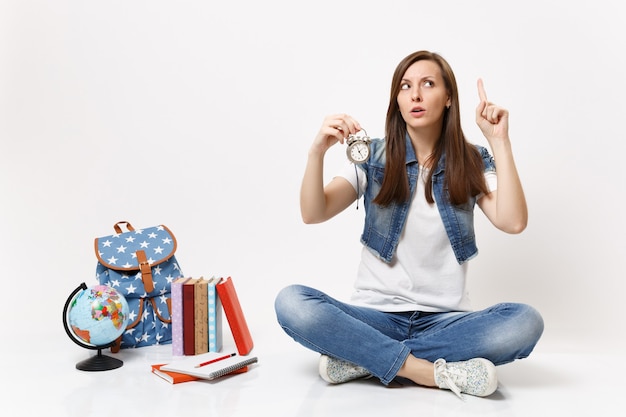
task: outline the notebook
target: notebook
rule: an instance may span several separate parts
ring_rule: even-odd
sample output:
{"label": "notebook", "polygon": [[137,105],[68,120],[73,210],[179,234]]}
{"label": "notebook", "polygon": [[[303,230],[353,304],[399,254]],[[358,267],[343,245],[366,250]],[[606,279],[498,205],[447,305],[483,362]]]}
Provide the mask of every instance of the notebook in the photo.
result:
{"label": "notebook", "polygon": [[258,357],[241,356],[234,353],[212,352],[202,354],[180,357],[165,365],[161,366],[161,371],[175,372],[190,375],[202,379],[212,380],[223,376],[252,364],[258,362]]}
{"label": "notebook", "polygon": [[[158,376],[164,380],[172,384],[176,384],[185,382],[196,381],[201,379],[191,375],[170,371],[162,371],[161,367],[167,364],[155,364],[151,365],[152,373]],[[248,371],[248,366],[239,369],[232,372],[232,374],[243,373]]]}
{"label": "notebook", "polygon": [[199,379],[191,375],[174,372],[161,371],[161,367],[166,365],[164,364],[155,364],[151,366],[153,373],[163,379],[172,384],[176,384],[184,382],[195,381]]}

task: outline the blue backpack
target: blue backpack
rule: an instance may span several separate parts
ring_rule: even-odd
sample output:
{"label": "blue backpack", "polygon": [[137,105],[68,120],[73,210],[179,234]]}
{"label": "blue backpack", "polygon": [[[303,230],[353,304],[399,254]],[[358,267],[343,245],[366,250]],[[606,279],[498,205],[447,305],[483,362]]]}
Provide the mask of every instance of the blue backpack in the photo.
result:
{"label": "blue backpack", "polygon": [[[114,225],[115,234],[94,239],[94,245],[97,258],[96,278],[100,284],[112,287],[122,294],[126,299],[130,308],[130,320],[125,331],[111,347],[113,353],[122,348],[133,348],[161,344],[169,344],[172,340],[171,317],[171,283],[183,275],[174,254],[177,248],[177,242],[171,231],[163,225],[136,230],[129,222],[121,221]],[[126,225],[127,231],[122,232],[122,225]]]}

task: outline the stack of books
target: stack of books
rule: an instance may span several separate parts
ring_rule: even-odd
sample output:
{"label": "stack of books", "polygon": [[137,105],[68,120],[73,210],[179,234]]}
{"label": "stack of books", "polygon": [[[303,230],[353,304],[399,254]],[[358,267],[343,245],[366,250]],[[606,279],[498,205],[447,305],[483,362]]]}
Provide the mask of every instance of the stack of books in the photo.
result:
{"label": "stack of books", "polygon": [[231,277],[226,278],[179,278],[172,283],[171,295],[172,309],[172,352],[173,356],[192,355],[197,355],[209,352],[220,352],[222,348],[223,325],[222,310],[225,315],[240,355],[246,355],[253,349],[253,341]]}
{"label": "stack of books", "polygon": [[[188,278],[182,277],[174,281],[171,286],[172,336],[172,353],[175,358],[171,364],[156,364],[151,367],[153,373],[172,383],[201,379],[210,379],[232,373],[239,373],[247,371],[248,365],[257,361],[256,357],[245,357],[253,349],[253,341],[231,277],[225,278]],[[225,315],[238,352],[222,354],[223,314]],[[220,359],[215,363],[201,369],[195,369],[195,365],[202,363],[201,359],[206,362]],[[180,372],[181,369],[190,372]],[[179,372],[175,372],[175,367]]]}

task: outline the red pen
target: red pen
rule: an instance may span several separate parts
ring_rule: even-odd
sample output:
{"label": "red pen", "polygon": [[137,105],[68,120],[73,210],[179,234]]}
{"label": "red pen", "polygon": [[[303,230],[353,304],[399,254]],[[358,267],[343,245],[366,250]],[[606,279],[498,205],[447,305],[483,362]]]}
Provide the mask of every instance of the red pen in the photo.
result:
{"label": "red pen", "polygon": [[231,353],[231,354],[216,358],[199,364],[194,367],[197,368],[214,363],[228,358],[236,355],[236,353]]}

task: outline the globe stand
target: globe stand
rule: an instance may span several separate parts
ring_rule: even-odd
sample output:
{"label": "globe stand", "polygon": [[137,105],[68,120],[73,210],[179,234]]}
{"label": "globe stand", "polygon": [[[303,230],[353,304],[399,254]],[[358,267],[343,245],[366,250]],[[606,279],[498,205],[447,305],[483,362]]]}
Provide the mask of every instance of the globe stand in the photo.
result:
{"label": "globe stand", "polygon": [[118,368],[123,365],[123,361],[102,354],[102,349],[98,348],[97,355],[84,360],[77,363],[76,366],[77,369],[85,371],[104,371]]}
{"label": "globe stand", "polygon": [[114,344],[114,342],[101,346],[89,345],[80,341],[74,336],[69,327],[67,317],[70,303],[73,300],[77,293],[88,288],[83,281],[70,295],[65,304],[63,312],[63,322],[65,330],[68,335],[75,343],[84,348],[93,350],[97,350],[97,355],[91,357],[76,363],[76,368],[85,371],[103,371],[115,369],[121,367],[124,361],[108,356],[102,354],[102,349],[108,348]]}

